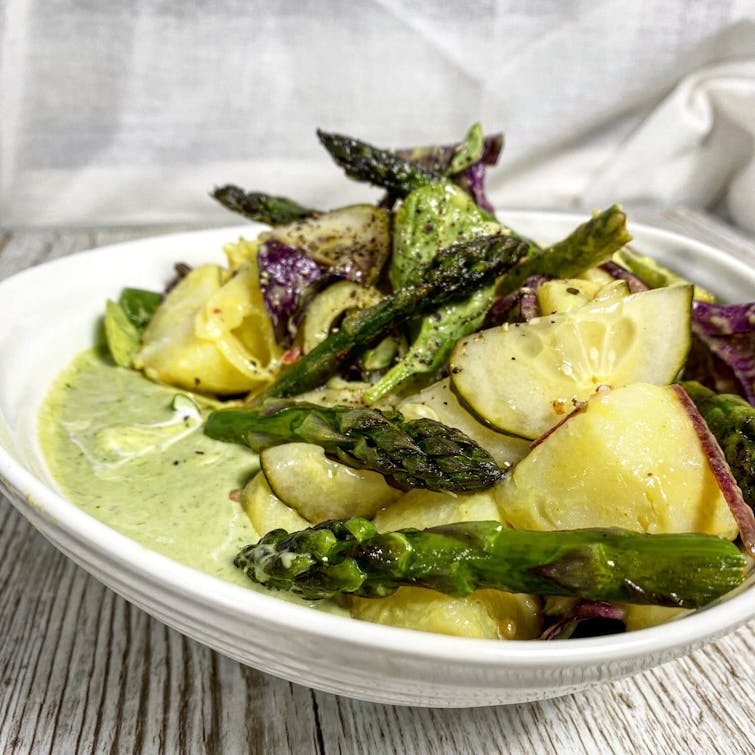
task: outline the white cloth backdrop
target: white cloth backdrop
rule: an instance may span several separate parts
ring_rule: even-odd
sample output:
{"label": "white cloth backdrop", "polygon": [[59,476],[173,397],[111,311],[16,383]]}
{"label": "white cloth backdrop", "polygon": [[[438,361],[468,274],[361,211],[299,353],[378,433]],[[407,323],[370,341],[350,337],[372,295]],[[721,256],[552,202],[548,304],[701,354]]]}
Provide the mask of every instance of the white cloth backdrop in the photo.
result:
{"label": "white cloth backdrop", "polygon": [[0,4],[0,224],[19,225],[236,221],[206,196],[211,186],[229,182],[295,197],[325,208],[376,195],[375,191],[343,180],[313,137],[316,126],[351,134],[388,147],[457,139],[473,121],[506,133],[506,150],[489,183],[493,201],[507,207],[589,208],[614,202],[696,206],[718,210],[743,227],[755,232],[755,0],[494,0],[415,2],[408,0],[218,0],[196,3],[174,0],[8,0]]}

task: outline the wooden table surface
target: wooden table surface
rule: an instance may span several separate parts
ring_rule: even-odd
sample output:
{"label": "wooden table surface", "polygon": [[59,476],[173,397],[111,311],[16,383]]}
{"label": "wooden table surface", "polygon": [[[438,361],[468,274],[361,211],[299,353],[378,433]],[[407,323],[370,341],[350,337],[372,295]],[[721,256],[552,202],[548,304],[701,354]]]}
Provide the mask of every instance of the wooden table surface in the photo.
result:
{"label": "wooden table surface", "polygon": [[[436,710],[365,703],[310,690],[242,666],[177,633],[121,599],[55,550],[0,496],[0,753],[363,753],[741,753],[755,753],[755,621],[684,658],[639,675],[562,698],[534,703],[476,709]],[[113,229],[0,231],[0,279],[32,265],[95,246],[162,232],[169,229]],[[708,216],[689,211],[639,213],[633,216],[712,243],[740,256],[754,253],[754,242]]]}

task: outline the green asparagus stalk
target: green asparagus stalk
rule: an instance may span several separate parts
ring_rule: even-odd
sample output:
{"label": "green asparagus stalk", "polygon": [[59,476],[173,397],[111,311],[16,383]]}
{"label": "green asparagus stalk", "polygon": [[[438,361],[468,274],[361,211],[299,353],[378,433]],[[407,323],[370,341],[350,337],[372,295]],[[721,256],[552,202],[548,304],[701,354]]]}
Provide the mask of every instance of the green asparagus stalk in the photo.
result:
{"label": "green asparagus stalk", "polygon": [[[393,249],[389,275],[392,285],[396,288],[421,282],[424,268],[435,255],[438,249],[468,238],[490,233],[491,224],[486,215],[462,189],[453,185],[435,184],[414,190],[403,202],[394,217]],[[445,304],[410,325],[410,331],[416,333],[407,353],[363,395],[366,403],[373,403],[399,386],[403,381],[416,374],[437,372],[444,366],[450,353],[457,341],[480,327],[494,299],[495,282],[491,282],[475,291],[466,298]],[[499,226],[503,234],[507,231]]]}
{"label": "green asparagus stalk", "polygon": [[527,243],[506,235],[480,236],[481,237],[452,245],[440,251],[427,265],[419,283],[401,288],[375,305],[346,318],[338,331],[330,336],[286,370],[265,392],[266,396],[292,396],[317,387],[326,381],[354,354],[385,334],[386,329],[413,316],[436,309],[446,302],[464,297],[508,270],[528,251]]}
{"label": "green asparagus stalk", "polygon": [[[462,170],[476,157],[475,150],[481,150],[484,145],[484,137],[480,124],[475,124],[468,133],[462,148],[458,154],[454,156],[444,173],[433,171],[417,162],[399,155],[392,151],[379,148],[362,141],[350,137],[318,130],[317,134],[321,142],[334,160],[345,172],[351,178],[385,188],[391,197],[404,198],[416,189],[426,185],[450,182],[448,175],[458,170]],[[533,241],[519,234],[513,229],[509,228],[510,234],[527,242],[531,253],[539,251],[540,247]],[[490,220],[495,220],[494,215],[488,215]]]}
{"label": "green asparagus stalk", "polygon": [[744,500],[751,508],[755,509],[755,408],[739,396],[732,394],[718,394],[694,381],[685,381],[680,383],[694,403],[719,444],[734,477],[742,492]]}
{"label": "green asparagus stalk", "polygon": [[363,394],[366,403],[372,404],[399,388],[407,380],[416,375],[438,373],[445,365],[457,341],[480,328],[489,310],[494,298],[494,283],[475,291],[468,299],[443,305],[437,310],[423,317],[417,334],[406,354]]}
{"label": "green asparagus stalk", "polygon": [[420,530],[409,530],[380,534],[369,520],[355,518],[322,523],[306,530],[290,534],[280,529],[268,533],[256,544],[241,549],[234,562],[252,580],[270,588],[294,592],[308,599],[323,599],[343,592],[368,597],[385,597],[403,585],[421,586],[460,597],[482,587],[520,593],[575,597],[588,600],[698,608],[727,592],[743,582],[746,559],[733,543],[713,536],[694,534],[647,535],[616,529],[533,532],[510,529],[497,522],[467,522]]}
{"label": "green asparagus stalk", "polygon": [[392,151],[379,148],[362,141],[347,136],[325,132],[318,129],[317,133],[319,140],[335,161],[345,172],[351,178],[385,188],[393,196],[403,198],[415,189],[433,183],[443,182],[447,180],[444,176],[431,171],[414,162],[398,156]]}
{"label": "green asparagus stalk", "polygon": [[595,212],[591,219],[579,226],[565,238],[548,247],[532,249],[528,255],[499,282],[498,293],[502,296],[512,293],[520,287],[528,277],[542,275],[558,278],[566,278],[573,277],[603,262],[633,238],[626,228],[626,215],[620,205],[614,205],[601,212]]}
{"label": "green asparagus stalk", "polygon": [[475,122],[468,130],[462,141],[454,144],[439,145],[437,144],[395,149],[396,154],[413,162],[436,174],[450,177],[458,176],[477,163],[484,160],[486,165],[492,165],[496,163],[504,144],[504,137],[502,132],[485,136],[481,124]]}
{"label": "green asparagus stalk", "polygon": [[228,209],[238,213],[252,220],[268,224],[274,226],[287,224],[297,220],[319,215],[320,211],[305,207],[290,199],[257,192],[246,192],[242,189],[232,184],[217,188],[212,192],[212,196]]}
{"label": "green asparagus stalk", "polygon": [[[545,250],[530,246],[528,254],[499,281],[497,294],[503,296],[517,290],[528,277],[535,275],[544,275],[563,278],[575,276],[607,259],[631,238],[626,229],[626,215],[618,205],[614,205],[576,228],[570,235]],[[480,289],[466,301],[445,306],[423,319],[420,330],[407,355],[364,394],[367,402],[373,402],[395,389],[403,381],[414,374],[437,371],[444,363],[458,340],[479,328],[493,301],[493,292]]]}
{"label": "green asparagus stalk", "polygon": [[469,492],[490,488],[501,478],[503,473],[489,454],[474,441],[459,430],[429,419],[405,420],[399,412],[383,412],[372,409],[345,406],[325,407],[303,402],[295,403],[284,400],[270,400],[258,408],[231,408],[218,410],[210,414],[205,426],[205,433],[214,439],[246,445],[256,451],[282,443],[302,441],[322,446],[328,454],[349,465],[374,470],[386,476],[391,483],[403,489],[426,488],[437,491]]}

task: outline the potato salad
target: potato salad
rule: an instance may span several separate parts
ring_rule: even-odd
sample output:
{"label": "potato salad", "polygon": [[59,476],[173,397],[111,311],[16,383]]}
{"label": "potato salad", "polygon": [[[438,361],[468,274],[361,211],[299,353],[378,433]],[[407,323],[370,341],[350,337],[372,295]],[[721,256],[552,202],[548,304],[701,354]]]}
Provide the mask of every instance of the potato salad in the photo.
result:
{"label": "potato salad", "polygon": [[167,389],[203,440],[199,460],[227,448],[243,453],[203,465],[206,479],[227,467],[217,478],[244,523],[243,534],[217,553],[246,582],[316,605],[333,606],[357,619],[425,631],[487,639],[550,640],[638,629],[678,617],[724,595],[742,582],[755,551],[755,303],[724,303],[685,276],[683,258],[669,270],[653,258],[653,250],[635,248],[620,204],[595,212],[564,237],[548,243],[519,234],[487,200],[484,173],[498,161],[504,138],[473,125],[460,143],[388,150],[345,136],[318,131],[318,139],[346,176],[381,189],[377,202],[330,209],[305,206],[295,200],[225,184],[212,193],[228,209],[265,226],[225,245],[226,265],[178,266],[165,292],[129,288],[105,307],[106,368]]}

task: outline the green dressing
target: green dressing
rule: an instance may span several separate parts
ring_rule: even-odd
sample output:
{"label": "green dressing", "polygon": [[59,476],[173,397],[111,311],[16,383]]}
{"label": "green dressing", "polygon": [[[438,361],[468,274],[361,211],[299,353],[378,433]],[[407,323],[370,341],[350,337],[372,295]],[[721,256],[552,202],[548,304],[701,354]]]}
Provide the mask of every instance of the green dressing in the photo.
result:
{"label": "green dressing", "polygon": [[239,548],[259,538],[240,504],[229,497],[258,469],[258,457],[246,448],[209,439],[202,432],[203,417],[193,398],[173,388],[148,381],[139,372],[114,366],[108,357],[95,349],[79,355],[58,378],[42,406],[39,424],[40,443],[51,472],[65,495],[88,514],[148,548],[204,572],[250,588],[250,581],[231,564]]}

